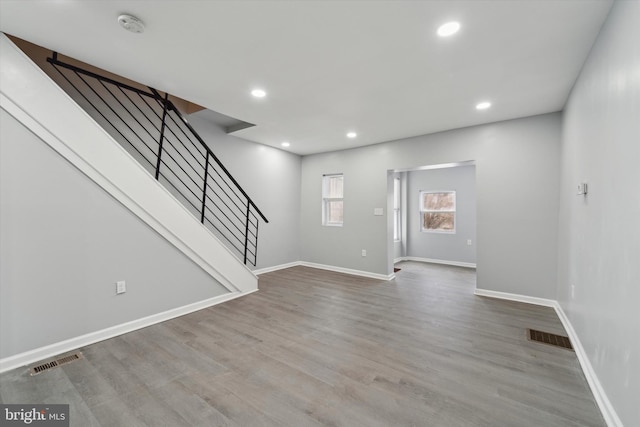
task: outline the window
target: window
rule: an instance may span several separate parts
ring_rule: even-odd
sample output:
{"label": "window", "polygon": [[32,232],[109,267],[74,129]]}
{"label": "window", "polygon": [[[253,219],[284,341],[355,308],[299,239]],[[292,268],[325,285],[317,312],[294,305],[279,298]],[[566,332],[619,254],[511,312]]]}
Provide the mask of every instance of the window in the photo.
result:
{"label": "window", "polygon": [[400,211],[401,203],[401,182],[399,178],[394,178],[394,204],[393,208],[394,216],[394,241],[401,241],[401,209]]}
{"label": "window", "polygon": [[420,198],[421,231],[428,232],[455,233],[456,196],[455,191],[441,191],[437,192],[427,191],[420,191]]}
{"label": "window", "polygon": [[343,212],[344,208],[343,203],[343,185],[344,183],[343,174],[323,175],[323,197],[322,201],[323,205],[323,215],[322,224],[328,226],[343,226]]}

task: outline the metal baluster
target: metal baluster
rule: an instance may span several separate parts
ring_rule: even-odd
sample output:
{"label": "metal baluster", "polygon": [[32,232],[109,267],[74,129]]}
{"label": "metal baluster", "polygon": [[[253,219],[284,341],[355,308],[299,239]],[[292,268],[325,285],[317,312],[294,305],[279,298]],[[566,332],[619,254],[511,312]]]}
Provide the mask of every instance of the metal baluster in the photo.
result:
{"label": "metal baluster", "polygon": [[254,238],[255,244],[255,251],[253,264],[255,267],[257,262],[258,238],[258,233],[259,221],[256,217],[255,231],[256,229],[255,236],[255,240]]}
{"label": "metal baluster", "polygon": [[249,231],[250,209],[251,205],[249,201],[247,201],[247,207],[245,228],[245,232],[244,253],[244,263],[246,266],[247,262],[248,240]]}
{"label": "metal baluster", "polygon": [[168,93],[165,92],[163,107],[163,112],[161,130],[160,132],[159,147],[155,175],[155,179],[158,180],[160,172],[161,158],[163,147],[164,132],[166,125],[166,118],[168,107]]}
{"label": "metal baluster", "polygon": [[208,172],[209,162],[209,153],[207,150],[205,165],[204,175],[203,194],[202,198],[201,219],[201,223],[204,223],[205,211],[205,205],[207,193]]}

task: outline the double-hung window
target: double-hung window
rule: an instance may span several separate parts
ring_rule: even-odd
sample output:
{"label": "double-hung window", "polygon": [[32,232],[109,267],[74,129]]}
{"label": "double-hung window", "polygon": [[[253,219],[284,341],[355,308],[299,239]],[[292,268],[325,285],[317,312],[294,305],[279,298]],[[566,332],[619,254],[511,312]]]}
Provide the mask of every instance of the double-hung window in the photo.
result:
{"label": "double-hung window", "polygon": [[426,232],[455,233],[456,207],[456,191],[420,191],[420,198],[421,231]]}
{"label": "double-hung window", "polygon": [[343,226],[344,199],[343,197],[344,179],[343,174],[331,174],[323,176],[323,185],[322,196],[323,211],[322,224],[326,226]]}

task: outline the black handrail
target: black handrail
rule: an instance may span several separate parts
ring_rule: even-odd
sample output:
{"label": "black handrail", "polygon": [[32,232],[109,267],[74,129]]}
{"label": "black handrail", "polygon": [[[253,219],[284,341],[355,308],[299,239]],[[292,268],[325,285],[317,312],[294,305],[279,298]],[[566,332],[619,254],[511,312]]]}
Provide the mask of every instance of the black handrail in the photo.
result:
{"label": "black handrail", "polygon": [[[168,103],[171,109],[176,112],[177,116],[182,120],[185,125],[193,134],[207,151],[220,168],[248,201],[267,224],[269,222],[264,215],[240,185],[221,162],[187,120],[179,111],[169,99]],[[159,93],[154,88],[149,88],[156,96],[161,98]]]}
{"label": "black handrail", "polygon": [[[179,110],[175,106],[166,92],[163,97],[156,89],[149,87],[150,92],[135,87],[58,60],[57,52],[53,52],[52,57],[47,59],[70,86],[74,88],[86,103],[107,123],[153,168],[152,173],[159,182],[164,182],[177,192],[187,208],[193,208],[203,225],[208,224],[243,256],[245,265],[248,261],[256,265],[257,240],[259,220],[256,213],[265,223],[269,221]],[[76,85],[61,69],[70,70],[82,84]],[[97,80],[104,89],[97,89],[81,75]],[[143,102],[136,102],[128,95],[127,91],[137,94]],[[180,147],[184,148],[193,160],[187,160]],[[77,86],[90,89],[89,97]],[[129,102],[138,112],[132,112],[127,106]],[[149,137],[157,146],[157,150],[151,147]],[[111,101],[115,100],[117,105],[107,101],[101,92]],[[107,85],[116,86],[115,94]],[[144,130],[143,137],[137,132],[138,128]],[[118,90],[126,99],[118,99]],[[108,117],[117,116],[116,123]],[[146,127],[148,122],[154,129],[150,130]],[[144,154],[145,148],[152,154]],[[220,190],[220,195],[212,185]],[[153,122],[160,119],[159,125]],[[146,114],[143,109],[151,110]],[[153,135],[156,130],[158,139]],[[128,122],[125,117],[134,120]],[[145,97],[154,101],[148,102]],[[169,175],[161,171],[169,171]]]}

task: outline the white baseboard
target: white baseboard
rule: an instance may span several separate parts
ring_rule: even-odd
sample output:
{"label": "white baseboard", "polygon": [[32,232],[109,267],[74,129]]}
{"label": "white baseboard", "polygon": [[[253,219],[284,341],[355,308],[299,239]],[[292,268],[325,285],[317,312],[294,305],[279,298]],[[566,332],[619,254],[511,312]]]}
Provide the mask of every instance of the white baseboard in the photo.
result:
{"label": "white baseboard", "polygon": [[502,292],[482,289],[477,289],[474,291],[475,295],[494,298],[526,303],[543,306],[555,308],[557,306],[557,302],[554,300],[509,293]]}
{"label": "white baseboard", "polygon": [[104,329],[32,350],[8,357],[0,360],[0,373],[33,363],[104,340],[175,318],[237,298],[258,291],[256,289],[244,292],[232,292],[173,309]]}
{"label": "white baseboard", "polygon": [[314,268],[336,272],[353,275],[370,278],[381,280],[392,280],[395,278],[395,274],[386,275],[375,273],[352,269],[347,268],[302,261],[298,261],[265,268],[253,270],[254,274],[258,275],[279,270],[298,266],[302,266]]}
{"label": "white baseboard", "polygon": [[608,427],[624,427],[616,412],[606,394],[590,362],[578,336],[569,319],[557,300],[539,298],[516,294],[480,289],[475,289],[475,295],[539,305],[553,308],[558,316],[571,342],[583,372],[586,378],[592,393]]}
{"label": "white baseboard", "polygon": [[259,275],[284,269],[285,269],[302,265],[300,261],[294,261],[296,262],[292,262],[264,268],[258,269],[252,271],[255,275]]}
{"label": "white baseboard", "polygon": [[456,261],[452,261],[435,259],[416,257],[413,257],[407,256],[409,257],[401,257],[394,260],[394,263],[402,261],[412,261],[430,263],[440,264],[447,265],[456,266],[468,268],[476,268],[476,263],[472,263]]}
{"label": "white baseboard", "polygon": [[563,309],[557,301],[553,301],[555,302],[554,308],[569,337],[585,376],[599,408],[608,427],[623,427],[622,423],[606,394],[591,364],[576,332]]}
{"label": "white baseboard", "polygon": [[387,275],[369,272],[363,271],[340,267],[313,263],[304,261],[303,261],[298,265],[314,268],[332,271],[342,273],[364,277],[387,281],[395,279],[395,274],[391,274]]}

